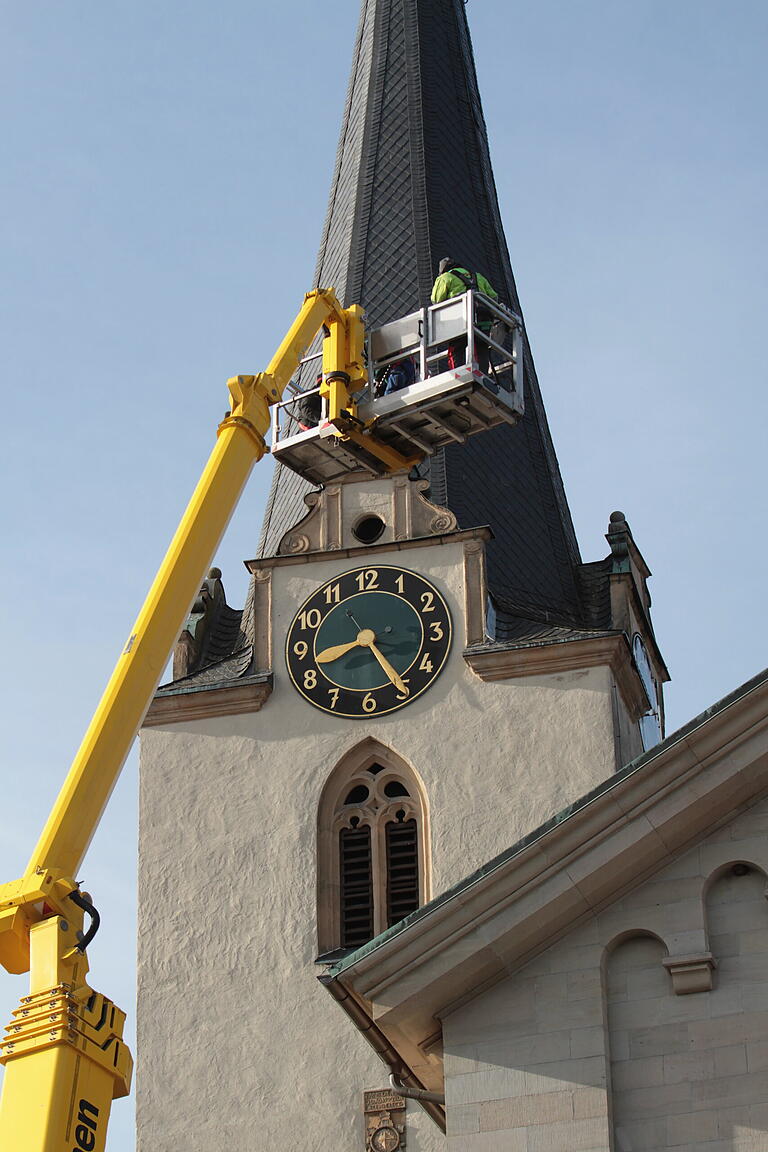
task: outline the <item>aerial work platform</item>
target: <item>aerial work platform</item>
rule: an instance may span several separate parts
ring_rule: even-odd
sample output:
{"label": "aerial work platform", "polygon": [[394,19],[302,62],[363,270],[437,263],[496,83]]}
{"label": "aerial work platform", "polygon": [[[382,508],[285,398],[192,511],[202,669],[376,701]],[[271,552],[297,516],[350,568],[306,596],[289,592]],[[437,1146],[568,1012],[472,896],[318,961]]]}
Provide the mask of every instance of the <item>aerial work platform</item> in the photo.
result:
{"label": "aerial work platform", "polygon": [[[522,320],[517,314],[472,290],[370,331],[366,339],[368,387],[357,393],[339,418],[330,420],[320,375],[317,386],[305,390],[291,383],[286,390],[286,398],[272,407],[272,455],[313,484],[323,485],[358,472],[380,475],[411,465],[445,446],[465,442],[468,437],[503,423],[516,424],[524,413],[524,386]],[[393,391],[391,385],[414,379],[412,383]],[[321,359],[319,354],[304,358],[305,365]]]}

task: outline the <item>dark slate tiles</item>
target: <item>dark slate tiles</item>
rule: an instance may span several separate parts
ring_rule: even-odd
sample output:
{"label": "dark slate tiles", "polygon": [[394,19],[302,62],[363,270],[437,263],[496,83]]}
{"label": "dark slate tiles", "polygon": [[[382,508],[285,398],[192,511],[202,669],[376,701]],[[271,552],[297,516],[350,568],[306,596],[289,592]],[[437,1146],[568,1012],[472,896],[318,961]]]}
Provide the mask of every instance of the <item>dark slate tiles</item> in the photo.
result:
{"label": "dark slate tiles", "polygon": [[610,628],[612,619],[610,596],[610,575],[612,568],[612,558],[610,554],[606,559],[581,565],[577,571],[581,595],[582,615],[585,623],[594,628]]}
{"label": "dark slate tiles", "polygon": [[250,646],[214,663],[208,663],[201,669],[189,675],[162,685],[158,688],[156,695],[160,697],[176,693],[182,690],[188,691],[207,686],[222,685],[245,676],[251,669],[253,651]]}
{"label": "dark slate tiles", "polygon": [[235,609],[224,603],[217,612],[213,626],[207,633],[200,661],[201,665],[206,665],[214,663],[226,658],[239,646],[238,641],[241,634],[241,624],[243,612]]}

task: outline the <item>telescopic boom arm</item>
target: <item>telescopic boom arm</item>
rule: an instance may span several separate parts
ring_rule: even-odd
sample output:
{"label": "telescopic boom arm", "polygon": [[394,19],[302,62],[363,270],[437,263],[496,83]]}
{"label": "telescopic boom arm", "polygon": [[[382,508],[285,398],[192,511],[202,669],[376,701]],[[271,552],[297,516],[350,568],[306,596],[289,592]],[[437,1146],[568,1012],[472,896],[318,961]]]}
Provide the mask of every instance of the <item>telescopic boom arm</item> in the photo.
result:
{"label": "telescopic boom arm", "polygon": [[[30,971],[30,996],[24,998],[0,1046],[0,1061],[6,1068],[0,1115],[0,1148],[22,1152],[103,1152],[111,1100],[129,1092],[133,1060],[122,1040],[123,1013],[84,982],[88,967],[85,951],[99,916],[75,877],[192,604],[252,468],[265,452],[270,406],[278,403],[313,338],[323,328],[323,387],[331,411],[339,412],[366,382],[362,309],[341,307],[332,289],[309,292],[299,313],[264,374],[229,379],[231,409],[218,427],[217,441],[111,677],[22,878],[0,887],[0,962],[11,973]],[[83,931],[85,914],[92,923],[87,933]]]}

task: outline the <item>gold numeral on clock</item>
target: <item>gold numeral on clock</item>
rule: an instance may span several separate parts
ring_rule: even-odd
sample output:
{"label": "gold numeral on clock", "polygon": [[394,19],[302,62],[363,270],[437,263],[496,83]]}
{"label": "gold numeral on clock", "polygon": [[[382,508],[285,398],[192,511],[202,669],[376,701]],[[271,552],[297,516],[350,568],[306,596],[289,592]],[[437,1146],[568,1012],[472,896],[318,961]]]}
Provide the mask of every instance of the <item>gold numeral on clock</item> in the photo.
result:
{"label": "gold numeral on clock", "polygon": [[[395,695],[397,700],[405,700],[409,698],[410,693],[407,691],[405,692],[399,692]],[[407,687],[410,682],[409,678],[403,678],[402,683]]]}
{"label": "gold numeral on clock", "polygon": [[433,600],[434,602],[434,594],[428,591],[424,591],[420,596],[420,600],[423,606],[421,610],[422,614],[434,611]]}
{"label": "gold numeral on clock", "polygon": [[335,708],[339,698],[340,690],[337,688],[329,689],[329,693],[331,702],[331,709]]}
{"label": "gold numeral on clock", "polygon": [[433,672],[433,666],[431,661],[429,652],[425,652],[422,656],[421,660],[419,664],[419,669],[429,673]]}
{"label": "gold numeral on clock", "polygon": [[294,644],[293,649],[294,654],[300,659],[304,659],[308,652],[308,646],[306,642],[302,641],[299,641]]}
{"label": "gold numeral on clock", "polygon": [[398,591],[401,595],[404,594],[404,577],[402,574],[396,578],[396,586]]}
{"label": "gold numeral on clock", "polygon": [[431,640],[434,642],[441,640],[444,635],[442,625],[439,621],[430,622]]}
{"label": "gold numeral on clock", "polygon": [[307,669],[304,674],[303,684],[304,688],[309,690],[314,689],[317,685],[317,672],[313,669]]}
{"label": "gold numeral on clock", "polygon": [[357,576],[356,581],[360,591],[369,591],[378,589],[378,574],[377,570],[371,569],[360,572]]}
{"label": "gold numeral on clock", "polygon": [[340,584],[329,585],[325,590],[325,600],[327,604],[338,603],[340,602]]}
{"label": "gold numeral on clock", "polygon": [[377,707],[377,702],[375,697],[371,693],[367,693],[363,699],[362,706],[363,711],[367,713],[371,713],[375,711]]}
{"label": "gold numeral on clock", "polygon": [[301,630],[310,629],[315,629],[319,627],[322,617],[319,609],[311,609],[307,611],[299,613],[299,622]]}

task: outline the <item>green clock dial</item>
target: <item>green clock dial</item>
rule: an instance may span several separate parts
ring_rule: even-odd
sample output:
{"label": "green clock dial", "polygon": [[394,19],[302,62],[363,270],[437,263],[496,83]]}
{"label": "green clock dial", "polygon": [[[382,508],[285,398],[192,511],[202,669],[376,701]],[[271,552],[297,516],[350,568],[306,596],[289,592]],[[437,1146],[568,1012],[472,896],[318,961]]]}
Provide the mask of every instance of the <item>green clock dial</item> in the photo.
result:
{"label": "green clock dial", "polygon": [[350,570],[321,585],[303,604],[292,621],[286,640],[286,665],[293,684],[310,703],[324,711],[351,718],[368,718],[394,711],[410,703],[428,688],[445,665],[451,642],[451,617],[446,603],[434,585],[418,574],[399,568],[380,565]]}

